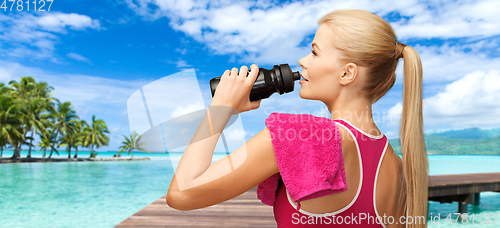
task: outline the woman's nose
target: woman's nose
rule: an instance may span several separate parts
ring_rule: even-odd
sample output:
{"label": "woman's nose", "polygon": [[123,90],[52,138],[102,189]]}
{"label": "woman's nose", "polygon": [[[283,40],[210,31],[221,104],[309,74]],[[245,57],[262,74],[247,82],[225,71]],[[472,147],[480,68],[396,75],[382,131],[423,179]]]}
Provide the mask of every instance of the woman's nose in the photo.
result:
{"label": "woman's nose", "polygon": [[303,67],[301,68],[306,69],[305,64],[304,66],[305,61],[305,57],[301,58],[298,62],[300,67]]}

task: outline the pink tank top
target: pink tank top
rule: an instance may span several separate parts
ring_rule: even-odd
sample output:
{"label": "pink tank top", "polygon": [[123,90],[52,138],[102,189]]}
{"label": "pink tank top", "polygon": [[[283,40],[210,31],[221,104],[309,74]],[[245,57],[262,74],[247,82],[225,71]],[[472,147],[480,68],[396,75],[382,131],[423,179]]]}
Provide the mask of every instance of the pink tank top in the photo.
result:
{"label": "pink tank top", "polygon": [[388,140],[384,134],[377,136],[366,133],[343,119],[335,119],[334,121],[338,123],[349,131],[355,140],[360,161],[360,177],[359,184],[355,197],[348,205],[343,208],[333,212],[321,214],[311,213],[300,209],[300,203],[294,208],[293,202],[281,180],[277,192],[275,204],[273,208],[275,219],[279,228],[298,227],[362,227],[368,228],[377,227],[386,227],[382,220],[377,220],[378,212],[375,207],[375,186],[382,159],[388,145]]}

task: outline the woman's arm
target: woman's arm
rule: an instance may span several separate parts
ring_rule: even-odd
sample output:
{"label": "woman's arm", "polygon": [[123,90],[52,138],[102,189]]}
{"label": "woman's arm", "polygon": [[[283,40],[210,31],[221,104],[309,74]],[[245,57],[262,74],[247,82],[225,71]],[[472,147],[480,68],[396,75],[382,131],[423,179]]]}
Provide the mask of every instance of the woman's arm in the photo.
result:
{"label": "woman's arm", "polygon": [[211,161],[216,144],[222,131],[232,115],[260,107],[260,101],[249,102],[249,94],[258,73],[258,67],[253,65],[252,72],[246,77],[248,68],[242,66],[239,77],[237,68],[233,68],[232,72],[226,71],[222,77],[211,104],[205,117],[192,140],[186,149],[180,161],[169,188],[166,201],[171,207],[181,210],[190,210],[205,207],[222,202],[235,197],[245,192],[279,171],[275,159],[269,130],[266,128],[235,151],[229,155],[212,164]]}
{"label": "woman's arm", "polygon": [[[177,179],[177,171],[174,175],[166,197],[167,204],[173,208],[180,210],[191,210],[206,207],[223,202],[242,194],[274,174],[279,172],[275,157],[270,135],[269,130],[266,128],[252,138],[245,144],[227,156],[211,164],[206,171],[191,182],[193,184],[188,188],[180,191]],[[232,172],[229,162],[229,156],[232,161],[234,168]]]}

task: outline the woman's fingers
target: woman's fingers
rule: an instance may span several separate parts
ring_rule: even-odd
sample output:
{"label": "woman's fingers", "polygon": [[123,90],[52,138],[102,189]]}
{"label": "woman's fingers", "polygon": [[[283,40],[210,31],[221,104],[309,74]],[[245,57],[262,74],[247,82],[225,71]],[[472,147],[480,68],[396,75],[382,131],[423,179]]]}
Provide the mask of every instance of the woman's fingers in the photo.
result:
{"label": "woman's fingers", "polygon": [[240,112],[255,109],[260,107],[260,100],[251,102],[248,95],[252,88],[255,82],[259,72],[259,68],[254,63],[250,67],[252,72],[248,72],[249,68],[246,66],[241,66],[240,69],[234,67],[230,70],[226,70],[221,78],[220,86],[222,86],[216,90],[221,90],[216,99],[218,99],[212,103],[221,103],[226,104],[235,108],[239,110]]}
{"label": "woman's fingers", "polygon": [[256,100],[258,101],[254,101],[250,102],[251,107],[251,111],[253,109],[256,109],[260,107],[261,100]]}
{"label": "woman's fingers", "polygon": [[248,73],[248,67],[246,66],[242,66],[240,69],[239,76],[244,76],[241,78],[246,79],[246,77]]}
{"label": "woman's fingers", "polygon": [[226,70],[221,77],[221,79],[220,83],[222,83],[222,81],[225,81],[227,77],[228,78],[230,75],[231,71],[230,70]]}
{"label": "woman's fingers", "polygon": [[251,70],[250,74],[248,74],[248,83],[251,85],[249,86],[253,86],[253,85],[255,82],[257,78],[259,73],[259,69],[257,65],[255,64],[253,64],[250,66]]}
{"label": "woman's fingers", "polygon": [[238,76],[238,69],[234,67],[233,67],[231,71],[231,77],[235,77],[236,80]]}

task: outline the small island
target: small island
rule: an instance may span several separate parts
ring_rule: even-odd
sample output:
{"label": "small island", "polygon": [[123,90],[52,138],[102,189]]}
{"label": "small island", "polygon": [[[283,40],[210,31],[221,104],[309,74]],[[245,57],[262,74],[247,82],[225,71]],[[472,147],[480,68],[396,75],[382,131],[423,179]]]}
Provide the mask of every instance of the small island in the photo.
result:
{"label": "small island", "polygon": [[[11,80],[8,86],[0,82],[0,163],[39,162],[69,162],[92,161],[116,161],[151,160],[147,158],[133,158],[134,150],[148,152],[140,146],[146,144],[140,142],[141,136],[134,132],[129,137],[125,136],[117,154],[112,157],[97,158],[98,152],[94,150],[109,145],[110,139],[107,135],[110,133],[104,120],[98,119],[93,114],[90,122],[83,120],[76,114],[75,107],[69,102],[62,102],[56,98],[52,97],[53,87],[44,82],[36,82],[34,78],[29,76],[23,76],[19,81]],[[90,156],[86,158],[78,158],[78,149],[80,148],[90,148]],[[52,158],[53,153],[60,155],[60,148],[65,148],[68,158]],[[43,157],[32,157],[32,151],[37,146]],[[3,158],[4,149],[10,149],[14,154],[9,158]],[[22,146],[28,147],[27,157],[21,157]],[[120,157],[122,152],[132,153],[132,157]],[[35,136],[39,136],[40,142],[34,144]],[[72,157],[72,149],[76,150]]]}
{"label": "small island", "polygon": [[91,158],[93,157],[85,158],[39,158],[33,157],[31,158],[19,158],[15,159],[7,158],[0,158],[0,163],[11,163],[32,162],[84,162],[91,161],[89,162],[96,161],[120,161],[151,160],[147,157],[136,158],[128,157],[123,157],[101,158]]}

